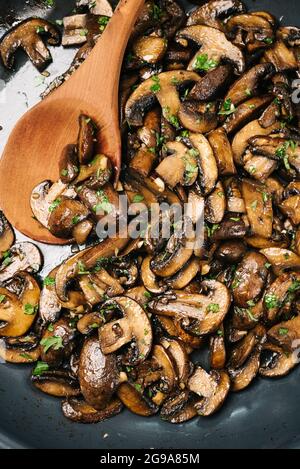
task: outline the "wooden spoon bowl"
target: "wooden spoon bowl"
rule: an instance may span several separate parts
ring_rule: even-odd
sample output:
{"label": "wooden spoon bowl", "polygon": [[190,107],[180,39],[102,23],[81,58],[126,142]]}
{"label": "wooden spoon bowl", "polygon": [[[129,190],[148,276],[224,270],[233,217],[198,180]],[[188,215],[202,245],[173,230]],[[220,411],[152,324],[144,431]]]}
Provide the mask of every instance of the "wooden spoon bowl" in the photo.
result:
{"label": "wooden spoon bowl", "polygon": [[79,128],[78,119],[81,113],[89,115],[99,128],[97,151],[105,154],[112,159],[115,170],[115,180],[118,180],[121,164],[121,141],[119,123],[118,97],[120,73],[124,54],[130,35],[144,0],[121,0],[105,31],[87,59],[68,81],[23,116],[16,125],[9,138],[0,161],[0,206],[11,224],[22,233],[34,240],[50,244],[66,244],[70,241],[53,237],[50,232],[33,219],[30,204],[31,192],[36,185],[45,180],[59,180],[59,159],[65,145],[76,142]]}

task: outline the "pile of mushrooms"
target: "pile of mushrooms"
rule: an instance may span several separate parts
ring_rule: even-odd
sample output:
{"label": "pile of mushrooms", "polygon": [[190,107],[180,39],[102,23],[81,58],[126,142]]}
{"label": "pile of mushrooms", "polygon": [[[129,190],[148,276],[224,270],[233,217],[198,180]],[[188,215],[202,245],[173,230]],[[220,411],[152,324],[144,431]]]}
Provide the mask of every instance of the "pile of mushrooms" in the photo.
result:
{"label": "pile of mushrooms", "polygon": [[[197,416],[210,416],[222,407],[230,392],[244,391],[257,377],[276,378],[286,375],[297,365],[300,340],[300,106],[292,101],[292,81],[299,76],[299,29],[281,26],[271,14],[261,11],[248,13],[240,0],[213,0],[198,7],[188,16],[174,0],[147,1],[133,33],[124,62],[120,90],[120,111],[125,159],[119,184],[113,187],[113,171],[109,159],[95,152],[95,126],[90,116],[80,115],[78,141],[63,149],[60,164],[60,181],[43,181],[32,191],[31,206],[37,221],[57,236],[86,246],[51,271],[41,284],[35,275],[43,263],[39,251],[29,243],[14,244],[14,233],[2,213],[0,219],[0,354],[8,363],[33,363],[32,384],[44,393],[62,398],[62,411],[66,417],[76,422],[95,423],[116,415],[125,407],[135,414],[148,417],[159,413],[163,420],[180,424]],[[124,232],[100,242],[95,235],[96,223],[111,211],[119,217],[119,194],[127,197],[130,207],[142,203],[146,211],[162,202],[182,205],[189,201],[189,211],[179,228],[167,211],[163,216],[171,219],[172,231],[167,239],[161,234],[162,218],[157,219],[158,237],[153,238],[150,225],[137,240]],[[200,244],[194,229],[199,211],[204,210],[204,241]],[[209,352],[209,368],[198,362],[197,350]],[[80,0],[78,14],[89,16],[87,2]],[[69,20],[64,25],[75,39],[77,26]]]}

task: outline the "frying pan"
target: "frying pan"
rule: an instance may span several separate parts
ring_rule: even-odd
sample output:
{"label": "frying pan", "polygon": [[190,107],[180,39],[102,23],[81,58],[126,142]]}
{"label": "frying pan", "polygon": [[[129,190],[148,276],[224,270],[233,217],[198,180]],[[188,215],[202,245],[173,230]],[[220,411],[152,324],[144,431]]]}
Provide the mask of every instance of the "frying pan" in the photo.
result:
{"label": "frying pan", "polygon": [[[59,400],[43,395],[31,386],[29,379],[30,367],[0,364],[0,448],[93,448],[100,449],[145,448],[166,449],[185,448],[300,448],[300,395],[299,391],[300,367],[286,377],[279,380],[258,379],[246,390],[237,394],[231,394],[221,411],[211,418],[199,418],[177,426],[161,421],[159,417],[147,418],[139,417],[126,411],[108,421],[95,425],[83,425],[70,422],[64,418],[61,412]],[[18,68],[14,74],[5,72],[0,64],[0,79],[5,81],[4,91],[0,80],[0,125],[4,128],[0,132],[0,148],[1,152],[11,128],[28,106],[32,106],[36,102],[46,83],[41,83],[37,73],[29,62],[22,55],[18,57]],[[45,1],[6,0],[0,4],[0,34],[15,21],[34,15],[56,19],[60,19],[71,12],[74,5],[74,0],[56,0],[56,7],[52,9],[45,8]],[[267,9],[279,18],[283,16],[282,23],[300,26],[300,0],[246,0],[245,2],[251,10]],[[74,50],[52,49],[54,62],[49,68],[51,79],[63,72],[69,65],[74,55]],[[45,258],[45,273],[49,272],[52,262],[56,264],[70,254],[70,248],[42,247]],[[192,3],[182,1],[186,8],[192,8]]]}

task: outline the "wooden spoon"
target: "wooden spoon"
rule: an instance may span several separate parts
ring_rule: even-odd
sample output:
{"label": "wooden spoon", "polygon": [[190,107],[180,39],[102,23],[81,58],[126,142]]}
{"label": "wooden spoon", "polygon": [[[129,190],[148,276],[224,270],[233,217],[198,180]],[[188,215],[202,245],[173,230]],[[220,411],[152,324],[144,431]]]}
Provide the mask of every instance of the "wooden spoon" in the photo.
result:
{"label": "wooden spoon", "polygon": [[36,185],[45,180],[59,180],[58,162],[62,151],[66,144],[76,143],[78,131],[78,118],[81,113],[89,115],[98,125],[99,130],[97,151],[105,154],[112,159],[115,169],[115,178],[118,179],[121,163],[121,142],[119,124],[118,95],[120,74],[124,53],[138,15],[145,0],[121,0],[105,31],[90,55],[72,77],[43,101],[30,110],[20,119],[9,138],[0,162],[0,206],[11,224],[21,232],[34,240],[51,244],[65,244],[69,241],[56,238],[46,229],[33,219],[30,204],[30,197],[32,190]]}

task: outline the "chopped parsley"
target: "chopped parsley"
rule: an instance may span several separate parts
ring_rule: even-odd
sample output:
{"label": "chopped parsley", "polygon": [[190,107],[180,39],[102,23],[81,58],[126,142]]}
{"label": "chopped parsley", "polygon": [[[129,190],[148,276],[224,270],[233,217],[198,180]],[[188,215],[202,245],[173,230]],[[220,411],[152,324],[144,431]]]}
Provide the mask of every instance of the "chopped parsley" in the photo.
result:
{"label": "chopped parsley", "polygon": [[151,91],[155,93],[159,92],[161,90],[160,79],[158,75],[155,75],[151,77],[153,84],[150,88]]}
{"label": "chopped parsley", "polygon": [[78,224],[78,223],[80,220],[80,216],[74,216],[72,219],[72,224],[74,225]]}
{"label": "chopped parsley", "polygon": [[104,31],[110,19],[110,18],[106,16],[103,16],[98,19],[99,26],[99,30],[102,32]]}
{"label": "chopped parsley", "polygon": [[51,277],[46,277],[43,282],[43,285],[46,286],[54,286],[55,284],[55,278]]}
{"label": "chopped parsley", "polygon": [[55,199],[53,203],[49,206],[49,212],[51,213],[59,206],[61,202],[61,198],[56,198],[58,199]]}
{"label": "chopped parsley", "polygon": [[219,304],[214,303],[210,303],[212,304],[209,304],[207,308],[207,312],[217,313],[220,311],[220,307]]}
{"label": "chopped parsley", "polygon": [[197,55],[196,61],[193,68],[198,71],[209,71],[214,68],[216,68],[219,64],[219,62],[213,59],[209,59],[208,54],[203,54],[198,56]]}
{"label": "chopped parsley", "polygon": [[279,335],[283,336],[288,334],[289,330],[290,329],[284,328],[279,328],[278,332],[279,334]]}
{"label": "chopped parsley", "polygon": [[264,299],[264,303],[265,303],[267,309],[271,309],[275,308],[279,306],[279,301],[276,295],[271,293],[270,294],[266,294]]}
{"label": "chopped parsley", "polygon": [[29,303],[27,303],[26,305],[25,303],[23,310],[24,308],[24,313],[27,315],[33,315],[37,312],[38,308],[38,305],[33,305]]}
{"label": "chopped parsley", "polygon": [[235,106],[232,102],[230,98],[229,98],[225,100],[220,111],[219,110],[219,115],[221,115],[228,116],[232,114],[236,111],[236,107]]}
{"label": "chopped parsley", "polygon": [[62,337],[58,336],[49,336],[51,337],[43,338],[40,343],[44,348],[43,350],[45,354],[46,353],[47,353],[50,348],[53,348],[53,350],[57,350],[56,351],[62,348],[63,348]]}
{"label": "chopped parsley", "polygon": [[33,376],[39,376],[48,371],[49,369],[49,365],[47,363],[40,361],[38,361],[35,368],[34,368],[33,372]]}
{"label": "chopped parsley", "polygon": [[136,194],[133,199],[133,203],[139,203],[143,201],[144,200],[144,196],[139,194]]}
{"label": "chopped parsley", "polygon": [[0,303],[1,303],[5,300],[6,296],[6,295],[1,294],[0,297]]}
{"label": "chopped parsley", "polygon": [[28,354],[26,353],[23,353],[19,354],[20,357],[30,361],[33,361],[33,358]]}

